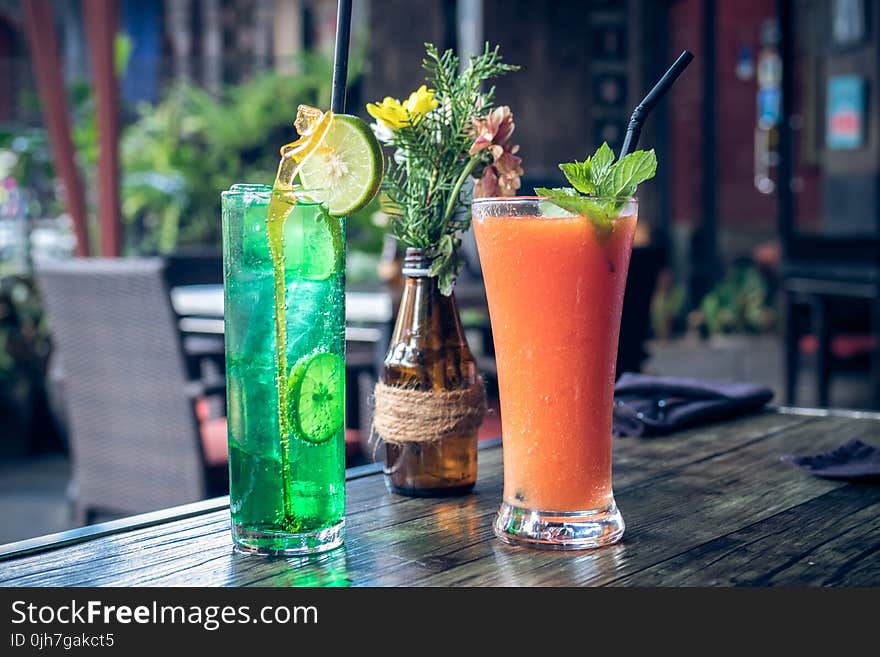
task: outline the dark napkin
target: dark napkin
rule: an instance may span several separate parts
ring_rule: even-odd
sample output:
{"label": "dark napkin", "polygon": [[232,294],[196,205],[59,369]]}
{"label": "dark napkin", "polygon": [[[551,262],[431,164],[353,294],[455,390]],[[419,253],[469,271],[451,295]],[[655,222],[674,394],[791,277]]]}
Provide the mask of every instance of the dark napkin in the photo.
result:
{"label": "dark napkin", "polygon": [[786,455],[781,457],[782,461],[796,466],[814,475],[825,478],[857,481],[880,480],[880,449],[856,439],[851,439],[832,451],[809,456]]}
{"label": "dark napkin", "polygon": [[621,436],[655,436],[673,432],[685,428],[757,412],[764,407],[774,394],[770,389],[756,384],[676,377],[666,377],[629,373],[623,373],[615,386],[614,434]]}

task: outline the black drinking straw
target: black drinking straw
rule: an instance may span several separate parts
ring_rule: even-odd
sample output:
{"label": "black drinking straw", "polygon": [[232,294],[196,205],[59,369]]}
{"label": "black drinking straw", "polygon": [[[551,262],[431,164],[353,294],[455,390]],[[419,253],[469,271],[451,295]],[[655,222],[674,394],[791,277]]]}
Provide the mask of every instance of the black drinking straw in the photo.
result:
{"label": "black drinking straw", "polygon": [[352,0],[338,0],[336,35],[331,104],[331,110],[335,113],[344,113],[345,111],[347,73],[351,24]]}
{"label": "black drinking straw", "polygon": [[629,122],[620,154],[621,158],[635,150],[638,142],[643,124],[648,114],[662,98],[693,59],[694,55],[685,49],[677,59],[635,109]]}

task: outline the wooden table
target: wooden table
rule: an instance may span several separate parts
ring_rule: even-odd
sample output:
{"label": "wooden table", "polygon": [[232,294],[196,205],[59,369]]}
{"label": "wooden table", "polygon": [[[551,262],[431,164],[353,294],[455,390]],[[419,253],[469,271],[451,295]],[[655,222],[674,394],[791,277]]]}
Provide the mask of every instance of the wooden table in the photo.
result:
{"label": "wooden table", "polygon": [[3,586],[110,585],[284,585],[521,585],[532,586],[559,585],[880,585],[880,486],[818,479],[779,461],[781,454],[822,452],[852,437],[880,444],[880,414],[784,409],[655,439],[617,439],[615,446],[615,492],[628,526],[622,543],[602,550],[574,552],[539,551],[507,546],[493,537],[491,526],[501,495],[501,449],[497,440],[480,452],[480,478],[473,495],[451,499],[414,499],[389,494],[375,465],[349,470],[346,548],[322,556],[295,559],[263,558],[236,554],[231,547],[227,501],[220,499],[1,547],[0,582]]}

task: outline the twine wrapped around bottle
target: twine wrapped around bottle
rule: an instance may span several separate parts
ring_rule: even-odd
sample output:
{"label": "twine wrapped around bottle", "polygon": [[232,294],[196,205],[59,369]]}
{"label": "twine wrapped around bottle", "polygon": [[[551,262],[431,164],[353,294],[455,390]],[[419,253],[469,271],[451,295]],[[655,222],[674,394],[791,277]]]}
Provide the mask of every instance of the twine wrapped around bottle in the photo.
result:
{"label": "twine wrapped around bottle", "polygon": [[378,381],[374,390],[375,407],[373,423],[374,432],[385,441],[391,443],[434,442],[445,438],[470,435],[480,427],[487,410],[487,397],[482,379],[478,378],[469,388],[456,390],[426,391],[404,387],[390,386]]}

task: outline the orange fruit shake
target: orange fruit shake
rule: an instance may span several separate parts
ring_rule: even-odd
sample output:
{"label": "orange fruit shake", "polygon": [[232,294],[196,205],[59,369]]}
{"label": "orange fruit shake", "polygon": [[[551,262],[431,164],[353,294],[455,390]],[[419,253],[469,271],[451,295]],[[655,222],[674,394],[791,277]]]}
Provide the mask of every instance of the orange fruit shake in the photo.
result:
{"label": "orange fruit shake", "polygon": [[607,230],[600,231],[588,219],[538,199],[521,198],[474,201],[474,228],[484,277],[495,347],[501,406],[504,459],[504,502],[515,508],[563,513],[602,511],[614,507],[611,481],[612,419],[615,370],[621,314],[628,267],[637,218],[637,202],[629,200]]}

